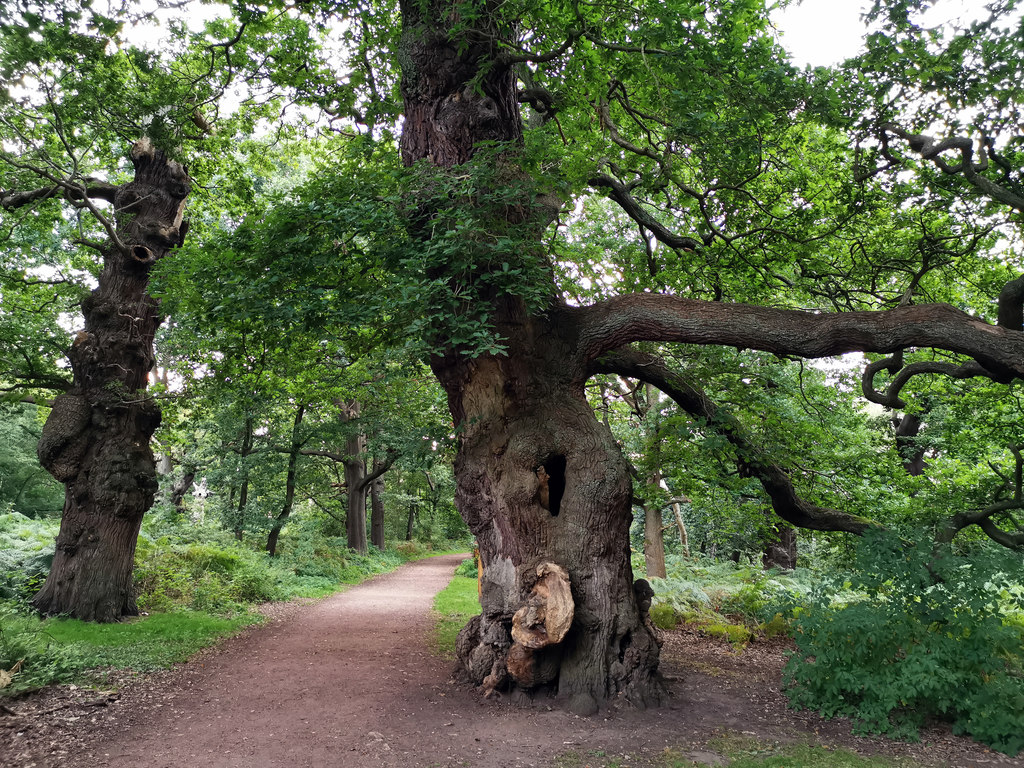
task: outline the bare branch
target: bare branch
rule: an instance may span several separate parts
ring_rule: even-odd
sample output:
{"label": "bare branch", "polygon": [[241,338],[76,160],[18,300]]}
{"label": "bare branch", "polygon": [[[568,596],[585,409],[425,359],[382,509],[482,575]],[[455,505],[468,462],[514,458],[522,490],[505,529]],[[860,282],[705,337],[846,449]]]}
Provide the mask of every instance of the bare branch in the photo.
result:
{"label": "bare branch", "polygon": [[[1003,186],[997,184],[981,174],[989,166],[983,138],[981,145],[980,162],[975,162],[974,142],[969,137],[949,137],[941,140],[922,134],[914,134],[892,124],[885,124],[882,130],[900,137],[907,141],[911,149],[923,159],[930,161],[947,175],[960,175],[979,191],[991,199],[1005,204],[1024,213],[1024,198]],[[951,165],[944,160],[943,154],[950,151],[958,152],[961,160],[955,165]]]}
{"label": "bare branch", "polygon": [[672,248],[694,251],[699,249],[704,244],[700,240],[675,234],[648,214],[630,193],[625,185],[607,174],[597,174],[588,181],[592,186],[609,189],[608,196],[617,203],[627,215],[652,234],[657,239]]}
{"label": "bare branch", "polygon": [[582,36],[598,47],[619,52],[647,54],[654,55],[671,55],[669,51],[659,48],[643,46],[627,46],[615,44],[605,41],[591,33],[586,33]]}
{"label": "bare branch", "polygon": [[[925,361],[913,363],[904,367],[902,349],[897,354],[866,366],[862,375],[862,392],[865,398],[872,402],[897,410],[904,409],[907,403],[899,397],[901,391],[913,376],[929,373],[940,374],[956,379],[963,379],[978,377],[997,378],[974,360],[960,365],[939,361]],[[894,377],[884,393],[877,392],[874,385],[874,377],[880,370],[887,370]]]}
{"label": "bare branch", "polygon": [[497,65],[502,66],[510,66],[517,63],[544,63],[553,61],[563,56],[580,37],[580,33],[572,31],[564,42],[556,48],[546,53],[536,53],[523,50],[518,53],[503,52],[497,59]]}
{"label": "bare branch", "polygon": [[0,191],[0,207],[6,210],[12,210],[32,204],[38,201],[58,197],[68,200],[80,201],[86,196],[93,199],[98,199],[113,203],[119,186],[103,181],[87,177],[82,185],[65,185],[57,184],[33,190],[23,191]]}
{"label": "bare branch", "polygon": [[944,303],[897,307],[891,310],[824,313],[695,300],[657,294],[640,293],[611,298],[583,308],[563,307],[580,330],[576,347],[583,363],[611,350],[634,341],[670,341],[706,345],[733,346],[807,358],[819,358],[853,351],[890,353],[913,347],[930,347],[967,355],[978,361],[996,381],[1007,382],[1017,377],[1024,378],[1024,333],[994,326]]}

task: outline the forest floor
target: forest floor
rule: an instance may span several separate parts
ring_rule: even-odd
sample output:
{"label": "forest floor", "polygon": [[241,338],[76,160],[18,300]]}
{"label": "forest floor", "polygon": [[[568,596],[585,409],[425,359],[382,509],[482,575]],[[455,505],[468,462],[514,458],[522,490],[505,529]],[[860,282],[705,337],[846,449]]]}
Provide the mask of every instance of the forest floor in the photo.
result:
{"label": "forest floor", "polygon": [[684,629],[665,633],[661,667],[670,680],[672,698],[663,709],[642,712],[616,705],[592,717],[573,716],[549,702],[522,708],[504,698],[486,698],[451,681],[451,662],[432,651],[432,597],[446,585],[462,555],[420,560],[327,599],[268,606],[269,622],[226,641],[173,671],[137,678],[126,676],[109,681],[112,691],[56,686],[4,703],[7,711],[0,710],[0,764],[3,768],[192,767],[215,768],[378,768],[503,768],[564,765],[664,766],[666,750],[700,764],[724,765],[727,761],[715,752],[716,739],[729,738],[844,746],[861,753],[909,757],[934,766],[1024,766],[1024,760],[1006,758],[939,727],[925,731],[919,744],[852,736],[849,721],[824,721],[814,713],[790,711],[778,688],[785,647],[778,643],[754,643],[738,654],[727,644]]}

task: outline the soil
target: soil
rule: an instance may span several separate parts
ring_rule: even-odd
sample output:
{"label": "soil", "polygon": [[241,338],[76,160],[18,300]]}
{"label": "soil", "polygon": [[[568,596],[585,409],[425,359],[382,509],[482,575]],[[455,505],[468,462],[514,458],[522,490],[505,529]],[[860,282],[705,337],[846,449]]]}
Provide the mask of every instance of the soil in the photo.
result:
{"label": "soil", "polygon": [[307,766],[349,768],[448,767],[494,768],[601,765],[656,766],[667,748],[696,762],[719,766],[728,762],[707,743],[720,736],[785,742],[800,741],[913,758],[934,766],[1024,766],[1024,761],[996,754],[939,726],[925,731],[919,745],[852,736],[849,721],[824,721],[814,713],[790,711],[778,687],[785,648],[781,643],[754,643],[738,654],[727,644],[687,629],[663,633],[662,668],[668,677],[672,698],[662,709],[638,711],[618,702],[592,717],[578,717],[560,709],[557,701],[514,702],[496,695],[488,698],[451,680],[452,662],[432,651],[432,597],[447,583],[462,555],[421,560],[324,600],[268,606],[268,622],[228,640],[174,670],[141,678],[124,675],[107,692],[61,685],[4,703],[0,713],[0,765],[4,768],[186,767],[219,768],[301,768]]}

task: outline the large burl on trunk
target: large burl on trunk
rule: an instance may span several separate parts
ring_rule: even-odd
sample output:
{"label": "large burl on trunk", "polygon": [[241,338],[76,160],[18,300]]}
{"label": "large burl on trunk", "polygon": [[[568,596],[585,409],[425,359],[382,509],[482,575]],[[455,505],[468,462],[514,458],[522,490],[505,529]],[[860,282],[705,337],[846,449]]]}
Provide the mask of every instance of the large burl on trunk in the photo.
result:
{"label": "large burl on trunk", "polygon": [[[458,658],[469,679],[487,690],[555,688],[573,711],[587,715],[608,700],[622,695],[638,707],[657,703],[664,692],[657,674],[659,649],[636,598],[630,562],[631,482],[628,467],[609,431],[595,417],[584,396],[585,372],[574,346],[574,323],[568,312],[554,308],[544,317],[526,317],[509,301],[498,329],[509,342],[508,356],[461,360],[453,356],[433,361],[434,370],[448,394],[451,411],[462,432],[456,464],[457,505],[478,541],[482,563],[482,614],[463,629],[458,642]],[[571,622],[563,636],[549,636],[552,625],[562,625]]]}
{"label": "large burl on trunk", "polygon": [[138,530],[157,490],[156,467],[149,441],[161,418],[158,406],[145,395],[148,374],[154,363],[153,336],[161,320],[156,302],[146,291],[152,265],[181,242],[186,228],[181,216],[191,184],[186,170],[143,139],[132,148],[135,181],[118,188],[113,201],[116,219],[116,234],[107,245],[98,287],[82,302],[86,328],[76,335],[69,353],[73,375],[73,387],[56,399],[36,450],[43,466],[66,487],[65,505],[52,570],[33,604],[43,614],[67,614],[84,620],[111,621],[137,613],[132,588],[132,570]]}

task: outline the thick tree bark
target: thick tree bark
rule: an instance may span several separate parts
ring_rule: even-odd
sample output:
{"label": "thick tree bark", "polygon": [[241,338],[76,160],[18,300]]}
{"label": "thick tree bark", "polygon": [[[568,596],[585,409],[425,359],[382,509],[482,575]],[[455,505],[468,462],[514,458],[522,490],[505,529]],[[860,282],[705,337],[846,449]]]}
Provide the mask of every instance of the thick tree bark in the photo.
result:
{"label": "thick tree bark", "polygon": [[181,216],[191,184],[185,169],[142,139],[130,151],[135,170],[134,181],[118,189],[114,201],[117,234],[106,247],[99,285],[82,303],[86,328],[77,334],[69,353],[74,379],[72,388],[56,399],[38,445],[38,457],[45,468],[66,487],[66,500],[51,573],[32,603],[43,614],[67,614],[84,620],[111,621],[137,613],[132,588],[132,569],[138,531],[157,490],[156,467],[149,441],[161,418],[158,406],[146,396],[147,376],[154,363],[153,336],[161,320],[156,300],[146,293],[151,266],[181,242],[187,227]]}
{"label": "thick tree bark", "polygon": [[[635,594],[629,548],[632,495],[628,465],[607,428],[598,422],[583,393],[584,369],[576,350],[577,325],[551,313],[528,313],[517,299],[491,294],[492,319],[508,350],[505,356],[486,355],[470,360],[454,351],[434,357],[431,367],[445,390],[460,439],[455,466],[457,507],[478,541],[482,563],[482,613],[459,634],[458,657],[468,679],[488,690],[555,688],[575,712],[590,714],[603,702],[621,695],[641,706],[661,701],[662,689],[657,673],[659,647],[643,616]],[[521,129],[514,76],[495,46],[508,32],[497,27],[500,6],[475,8],[472,20],[449,24],[459,4],[402,2],[403,32],[400,56],[405,119],[400,151],[407,166],[422,160],[444,169],[471,161],[480,142],[520,142]],[[495,216],[495,228],[540,236],[553,214],[552,201],[533,197],[525,178],[522,198]],[[537,623],[542,614],[572,621],[553,635],[554,627]],[[446,29],[462,27],[457,40]]]}
{"label": "thick tree bark", "polygon": [[[529,318],[513,313],[501,329],[511,343],[507,356],[461,360],[453,356],[432,362],[446,393],[462,439],[455,464],[458,508],[477,539],[483,564],[482,615],[463,630],[458,644],[459,658],[470,680],[487,688],[555,686],[574,712],[591,713],[601,703],[621,694],[640,706],[659,702],[658,645],[645,623],[635,596],[629,546],[632,498],[629,468],[610,432],[596,418],[584,396],[582,370],[572,366],[572,327],[543,318]],[[553,563],[567,571],[576,617],[563,642],[535,651],[530,664],[522,664],[508,630],[513,615],[531,602],[539,565]]]}
{"label": "thick tree bark", "polygon": [[932,347],[971,356],[997,380],[1008,381],[1015,377],[1024,378],[1024,332],[995,326],[946,304],[909,305],[886,311],[866,312],[819,313],[719,302],[708,302],[655,294],[629,294],[571,310],[581,325],[580,350],[589,360],[632,341],[664,341],[731,346],[815,359],[853,351],[874,352],[894,352],[913,347]]}

